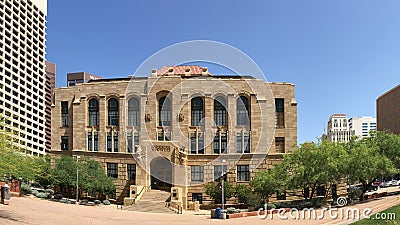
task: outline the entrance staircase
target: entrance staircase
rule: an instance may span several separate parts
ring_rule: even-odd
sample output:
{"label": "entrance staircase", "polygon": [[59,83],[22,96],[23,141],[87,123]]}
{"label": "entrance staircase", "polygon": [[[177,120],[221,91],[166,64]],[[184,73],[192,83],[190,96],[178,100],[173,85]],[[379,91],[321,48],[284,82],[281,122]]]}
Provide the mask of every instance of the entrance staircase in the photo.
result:
{"label": "entrance staircase", "polygon": [[149,192],[145,192],[141,198],[136,204],[129,206],[125,207],[126,210],[136,211],[141,212],[162,213],[176,214],[175,213],[175,212],[170,209],[164,206],[166,206],[166,201],[170,196],[170,192],[160,191],[162,190],[152,190]]}

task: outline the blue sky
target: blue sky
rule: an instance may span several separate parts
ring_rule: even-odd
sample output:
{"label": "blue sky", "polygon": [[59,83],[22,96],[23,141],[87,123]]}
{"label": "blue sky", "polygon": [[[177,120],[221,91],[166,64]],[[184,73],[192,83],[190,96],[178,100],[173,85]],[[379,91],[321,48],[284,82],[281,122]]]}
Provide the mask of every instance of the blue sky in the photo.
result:
{"label": "blue sky", "polygon": [[323,133],[329,116],[334,113],[344,113],[351,117],[368,115],[375,116],[375,103],[378,96],[400,83],[400,0],[377,1],[365,0],[346,0],[324,1],[318,0],[234,1],[138,1],[118,0],[114,1],[98,0],[48,0],[47,33],[47,60],[57,64],[57,86],[66,86],[66,73],[71,72],[84,71],[106,77],[124,77],[133,73],[143,61],[157,51],[177,42],[201,39],[218,41],[234,46],[249,55],[263,71],[268,81],[289,82],[296,84],[296,98],[298,102],[298,143],[314,139]]}

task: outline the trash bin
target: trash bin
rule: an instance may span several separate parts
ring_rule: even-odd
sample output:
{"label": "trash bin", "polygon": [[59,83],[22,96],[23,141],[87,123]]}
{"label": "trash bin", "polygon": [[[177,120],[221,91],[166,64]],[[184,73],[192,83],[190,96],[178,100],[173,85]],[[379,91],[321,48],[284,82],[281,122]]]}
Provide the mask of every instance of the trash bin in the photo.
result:
{"label": "trash bin", "polygon": [[7,205],[9,204],[10,196],[10,190],[7,184],[5,184],[5,185],[1,187],[1,203]]}
{"label": "trash bin", "polygon": [[222,212],[221,208],[216,208],[216,218],[218,219],[222,219]]}

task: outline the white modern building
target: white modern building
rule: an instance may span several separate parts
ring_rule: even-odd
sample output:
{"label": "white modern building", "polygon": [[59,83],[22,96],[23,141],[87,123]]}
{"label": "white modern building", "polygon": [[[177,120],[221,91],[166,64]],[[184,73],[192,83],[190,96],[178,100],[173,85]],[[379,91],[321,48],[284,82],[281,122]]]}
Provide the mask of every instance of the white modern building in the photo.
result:
{"label": "white modern building", "polygon": [[370,131],[375,131],[377,126],[376,119],[375,117],[364,116],[362,117],[354,117],[349,119],[348,122],[350,130],[352,130],[354,135],[362,138],[371,136],[370,135]]}
{"label": "white modern building", "polygon": [[45,154],[45,96],[46,92],[45,85],[46,75],[45,71],[46,39],[46,26],[47,0],[2,0],[0,3],[0,114],[5,117],[6,122],[15,135],[14,143],[32,154]]}
{"label": "white modern building", "polygon": [[376,118],[367,116],[359,117],[355,117],[348,119],[345,114],[333,114],[328,121],[326,138],[331,141],[336,142],[346,142],[350,140],[352,136],[356,136],[359,138],[370,137],[370,131],[376,130]]}
{"label": "white modern building", "polygon": [[327,139],[334,142],[345,142],[349,141],[352,135],[352,133],[349,127],[347,116],[344,114],[334,114],[329,118],[327,128]]}

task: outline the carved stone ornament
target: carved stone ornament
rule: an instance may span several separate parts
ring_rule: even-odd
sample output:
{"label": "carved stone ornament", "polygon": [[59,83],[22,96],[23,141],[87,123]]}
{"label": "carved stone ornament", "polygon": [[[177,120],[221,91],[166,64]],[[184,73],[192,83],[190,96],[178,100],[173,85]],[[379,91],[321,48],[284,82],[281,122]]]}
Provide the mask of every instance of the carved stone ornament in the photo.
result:
{"label": "carved stone ornament", "polygon": [[186,116],[182,113],[180,113],[179,112],[178,117],[179,122],[183,122],[185,117]]}
{"label": "carved stone ornament", "polygon": [[149,122],[152,121],[152,118],[151,114],[146,114],[145,117],[145,122]]}

